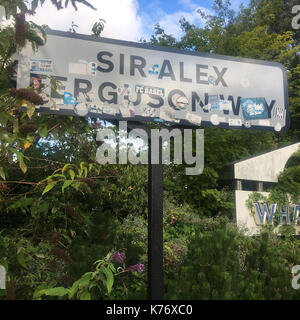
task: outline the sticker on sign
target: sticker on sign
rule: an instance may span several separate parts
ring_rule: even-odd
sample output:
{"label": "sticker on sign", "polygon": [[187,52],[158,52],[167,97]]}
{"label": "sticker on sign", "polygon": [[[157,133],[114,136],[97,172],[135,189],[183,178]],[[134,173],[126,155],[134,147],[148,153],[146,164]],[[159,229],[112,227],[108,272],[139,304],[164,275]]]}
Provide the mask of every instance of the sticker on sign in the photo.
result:
{"label": "sticker on sign", "polygon": [[[47,43],[34,53],[29,45],[18,55],[17,87],[22,88],[34,83],[35,89],[39,84],[51,98],[49,103],[38,108],[42,112],[119,120],[149,121],[195,127],[212,126],[226,128],[284,131],[288,129],[289,123],[287,80],[286,71],[280,63],[218,55],[152,46],[145,44],[89,36],[60,31],[48,30]],[[49,85],[50,77],[60,81],[59,92],[52,92]],[[54,99],[58,108],[51,108],[51,103]]]}

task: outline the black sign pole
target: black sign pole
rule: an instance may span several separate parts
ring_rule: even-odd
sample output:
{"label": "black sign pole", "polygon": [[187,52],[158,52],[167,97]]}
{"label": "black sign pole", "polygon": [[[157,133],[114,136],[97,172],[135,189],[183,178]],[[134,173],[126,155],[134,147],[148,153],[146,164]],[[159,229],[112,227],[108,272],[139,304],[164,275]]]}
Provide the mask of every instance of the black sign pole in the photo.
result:
{"label": "black sign pole", "polygon": [[161,158],[162,150],[162,144],[160,140],[159,151],[160,155],[159,160],[159,164],[151,164],[151,139],[149,136],[148,151],[149,158],[148,171],[148,296],[149,300],[162,300],[164,288],[163,283],[163,167]]}
{"label": "black sign pole", "polygon": [[144,124],[132,121],[127,123],[127,128],[129,131],[135,129],[142,129],[147,132],[148,144],[148,300],[162,300],[164,291],[163,280],[163,176],[162,153],[162,142],[160,137],[159,144],[159,164],[151,164],[151,149],[152,144],[151,137],[151,128]]}

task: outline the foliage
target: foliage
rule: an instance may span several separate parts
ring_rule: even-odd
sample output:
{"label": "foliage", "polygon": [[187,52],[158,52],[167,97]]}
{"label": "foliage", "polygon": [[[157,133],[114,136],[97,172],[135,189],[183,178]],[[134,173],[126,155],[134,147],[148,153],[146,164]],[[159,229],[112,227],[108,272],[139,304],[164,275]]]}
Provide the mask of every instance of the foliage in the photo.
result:
{"label": "foliage", "polygon": [[[7,290],[1,293],[3,299],[146,299],[147,283],[147,168],[142,165],[100,165],[95,161],[96,149],[95,135],[104,125],[97,119],[49,115],[36,112],[36,106],[51,98],[32,87],[13,90],[15,83],[15,66],[13,54],[18,52],[23,45],[31,43],[34,50],[46,41],[44,28],[25,21],[22,31],[22,16],[15,15],[20,11],[25,16],[32,13],[43,0],[26,2],[19,0],[1,0],[0,4],[5,6],[7,15],[19,22],[0,28],[0,262],[8,272]],[[299,32],[291,32],[289,25],[292,1],[251,0],[248,6],[235,13],[231,9],[228,1],[216,0],[213,15],[203,16],[206,25],[200,28],[183,19],[179,23],[183,32],[181,40],[169,35],[157,24],[150,40],[151,44],[276,61],[284,64],[288,71],[289,81],[289,98],[292,122],[291,130],[282,135],[262,132],[205,128],[205,169],[201,176],[184,176],[184,167],[172,165],[164,168],[164,273],[167,298],[182,299],[299,299],[299,292],[291,289],[290,280],[291,265],[299,264],[299,240],[290,237],[290,230],[285,229],[285,238],[278,238],[268,231],[255,238],[246,237],[229,222],[234,206],[233,192],[223,180],[223,165],[256,153],[268,151],[299,140],[299,99],[300,95],[299,72]],[[291,159],[279,178],[280,182],[273,194],[276,199],[288,193],[299,199],[299,153]],[[77,3],[87,4],[87,1],[67,1],[50,1],[59,9],[71,3],[75,8]],[[93,25],[92,34],[100,37],[105,21],[101,19]],[[112,260],[116,248],[127,255],[122,263]],[[53,91],[57,90],[60,84],[49,78]],[[140,270],[143,263],[146,272],[134,272]]]}
{"label": "foliage", "polygon": [[23,230],[23,232],[18,232],[18,238],[14,235],[0,235],[0,247],[1,257],[0,262],[5,268],[7,272],[6,292],[3,292],[5,299],[32,299],[32,291],[38,286],[43,284],[54,285],[57,283],[57,279],[64,279],[66,276],[65,262],[62,258],[57,256],[53,250],[51,242],[46,240],[36,241],[29,239],[25,235],[27,230]]}
{"label": "foliage", "polygon": [[[95,267],[95,271],[83,274],[81,278],[74,282],[70,288],[58,287],[47,287],[44,285],[37,287],[33,295],[33,299],[40,299],[44,296],[51,296],[62,297],[67,296],[68,299],[77,298],[81,300],[90,300],[96,297],[98,298],[111,298],[112,289],[115,281],[115,277],[126,272],[143,272],[143,266],[142,264],[126,267],[123,261],[125,256],[123,253],[116,252],[114,253],[110,253],[102,260],[98,260],[94,262]],[[114,262],[123,265],[116,268]]]}
{"label": "foliage", "polygon": [[228,189],[222,180],[224,165],[233,161],[239,160],[254,154],[272,150],[277,147],[299,141],[300,137],[299,127],[299,99],[300,95],[299,84],[299,32],[291,32],[291,9],[295,1],[271,0],[254,0],[250,2],[248,7],[241,7],[240,11],[236,13],[231,10],[229,1],[214,1],[214,14],[206,15],[202,11],[198,11],[206,23],[204,27],[197,27],[183,18],[179,23],[184,33],[180,40],[166,34],[160,26],[156,26],[154,35],[150,38],[149,43],[156,45],[171,46],[191,50],[281,62],[288,71],[289,83],[289,105],[291,116],[291,130],[281,135],[263,132],[249,132],[241,130],[231,130],[211,128],[205,128],[205,165],[204,172],[199,176],[187,176],[183,174],[182,166],[176,166],[166,183],[167,190],[174,190],[176,199],[182,202],[186,201],[198,209],[200,215],[215,216],[221,212],[230,217],[231,213],[233,195]]}
{"label": "foliage", "polygon": [[100,37],[100,35],[104,28],[104,25],[106,21],[103,19],[99,19],[99,21],[94,23],[93,27],[92,28],[92,35],[97,36],[95,37]]}
{"label": "foliage", "polygon": [[299,176],[300,168],[300,147],[299,150],[292,155],[289,159],[285,167],[285,168],[280,174],[278,178],[278,185],[275,187],[273,192],[278,191],[276,192],[280,192],[284,194],[288,193],[291,197],[291,202],[295,203],[295,204],[300,202],[300,174]]}
{"label": "foliage", "polygon": [[76,29],[74,29],[80,27],[78,25],[73,22],[75,21],[72,21],[71,26],[69,29],[69,32],[76,33]]}
{"label": "foliage", "polygon": [[[258,192],[254,192],[250,194],[246,203],[247,208],[250,210],[252,215],[254,214],[253,203],[257,202],[260,203],[265,203],[269,206],[272,204],[278,204],[282,207],[288,206],[292,207],[298,204],[300,200],[300,182],[299,178],[300,166],[299,168],[300,160],[300,149],[292,155],[289,159],[284,170],[280,174],[278,178],[278,184],[270,188],[268,196],[265,196]],[[285,224],[280,227],[279,231],[281,235],[287,234],[291,234],[296,235],[296,230],[294,225],[287,225]],[[279,217],[275,215],[274,220],[274,227],[268,229],[272,229],[279,225]],[[291,219],[293,223],[294,223],[292,216]]]}
{"label": "foliage", "polygon": [[299,299],[299,292],[291,287],[291,267],[299,263],[300,244],[299,239],[289,238],[282,239],[269,232],[265,232],[254,238],[246,237],[233,225],[225,218],[203,220],[196,226],[196,231],[189,244],[187,257],[177,272],[176,281],[171,281],[166,289],[166,299],[173,299],[273,299]]}
{"label": "foliage", "polygon": [[[42,5],[44,4],[46,0],[32,0],[28,1],[20,0],[0,0],[0,4],[5,8],[7,20],[8,19],[12,16],[16,15],[18,11],[25,14],[34,14],[36,9],[37,9],[38,5]],[[84,0],[51,0],[51,2],[58,10],[69,7],[68,6],[70,2],[71,3],[74,9],[77,10],[77,3],[81,3],[91,8],[92,9],[96,10],[88,1]],[[63,7],[63,3],[64,1],[64,5]]]}

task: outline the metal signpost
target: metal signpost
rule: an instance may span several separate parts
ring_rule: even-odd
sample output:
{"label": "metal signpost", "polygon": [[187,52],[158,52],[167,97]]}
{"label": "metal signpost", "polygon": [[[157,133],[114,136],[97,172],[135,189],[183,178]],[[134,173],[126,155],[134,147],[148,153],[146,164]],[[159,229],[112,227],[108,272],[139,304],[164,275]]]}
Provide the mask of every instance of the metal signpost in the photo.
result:
{"label": "metal signpost", "polygon": [[[285,69],[278,63],[232,57],[168,48],[156,47],[145,44],[96,37],[52,30],[47,30],[47,43],[40,47],[37,52],[33,52],[31,46],[27,46],[18,56],[17,89],[32,86],[36,89],[43,89],[51,99],[48,104],[39,107],[39,111],[61,115],[93,117],[115,121],[127,120],[129,124],[144,121],[176,126],[180,128],[187,127],[197,128],[206,126],[252,130],[266,130],[280,132],[287,130],[289,126],[287,78]],[[163,299],[163,278],[162,263],[163,255],[162,208],[162,164],[153,164],[149,163],[149,251],[148,255],[149,271],[149,299]],[[57,92],[51,91],[50,77],[61,82]]]}

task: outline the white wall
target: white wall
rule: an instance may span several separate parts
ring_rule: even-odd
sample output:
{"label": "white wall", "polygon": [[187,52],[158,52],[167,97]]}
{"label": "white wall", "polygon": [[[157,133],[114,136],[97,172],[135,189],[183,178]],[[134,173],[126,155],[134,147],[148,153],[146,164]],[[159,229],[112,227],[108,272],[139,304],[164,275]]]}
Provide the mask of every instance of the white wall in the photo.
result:
{"label": "white wall", "polygon": [[234,175],[235,179],[240,180],[245,180],[273,182],[278,182],[278,176],[285,166],[287,161],[291,157],[293,153],[297,151],[300,146],[300,142],[292,145],[252,158],[234,164]]}
{"label": "white wall", "polygon": [[[236,218],[237,226],[243,229],[245,229],[247,235],[252,235],[260,233],[261,227],[257,225],[256,224],[253,216],[250,215],[250,210],[247,208],[246,203],[250,194],[254,192],[252,191],[247,191],[237,190],[235,191],[236,213]],[[259,192],[265,196],[268,196],[269,193],[265,192]]]}

